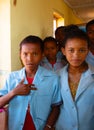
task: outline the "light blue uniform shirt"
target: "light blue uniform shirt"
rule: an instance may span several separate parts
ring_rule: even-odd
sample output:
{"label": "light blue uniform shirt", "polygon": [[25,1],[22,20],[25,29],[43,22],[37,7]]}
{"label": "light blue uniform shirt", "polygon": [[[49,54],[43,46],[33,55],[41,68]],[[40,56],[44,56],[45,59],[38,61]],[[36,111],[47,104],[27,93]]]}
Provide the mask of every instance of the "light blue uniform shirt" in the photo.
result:
{"label": "light blue uniform shirt", "polygon": [[73,100],[69,87],[68,80],[68,74],[67,70],[68,66],[66,66],[61,70],[60,75],[61,91],[63,102],[61,109],[60,115],[57,122],[56,126],[56,130],[94,130],[94,68],[92,67],[90,67],[87,71],[82,74],[80,81],[75,98],[75,100]]}
{"label": "light blue uniform shirt", "polygon": [[49,70],[53,71],[57,73],[58,73],[58,72],[61,68],[65,66],[66,62],[63,60],[59,58],[57,58],[56,62],[52,67],[52,65],[48,60],[46,57],[44,57],[40,64],[42,66]]}
{"label": "light blue uniform shirt", "polygon": [[[37,89],[36,91],[32,90],[31,91],[29,95],[23,96],[15,96],[9,103],[9,130],[22,130],[24,123],[28,106],[29,103],[30,105],[30,112],[32,116],[36,129],[37,130],[43,130],[43,128],[47,120],[47,118],[51,110],[51,106],[60,104],[61,100],[59,85],[59,80],[58,76],[54,73],[49,71],[44,68],[39,66],[39,67],[35,75],[33,83]],[[4,95],[6,94],[17,86],[17,85],[25,76],[25,84],[27,84],[27,82],[25,72],[25,68],[24,68],[19,71],[16,71],[11,73],[6,81],[5,85],[0,91],[0,95]]]}
{"label": "light blue uniform shirt", "polygon": [[89,50],[89,52],[86,58],[86,62],[91,65],[94,66],[94,56]]}

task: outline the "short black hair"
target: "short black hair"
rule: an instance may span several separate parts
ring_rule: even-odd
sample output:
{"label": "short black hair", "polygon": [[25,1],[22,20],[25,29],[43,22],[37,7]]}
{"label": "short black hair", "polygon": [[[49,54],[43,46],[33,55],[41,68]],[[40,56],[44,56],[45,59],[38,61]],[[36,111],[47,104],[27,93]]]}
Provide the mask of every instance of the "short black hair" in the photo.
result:
{"label": "short black hair", "polygon": [[46,37],[43,41],[43,43],[50,42],[54,42],[57,46],[57,42],[55,38],[51,36]]}
{"label": "short black hair", "polygon": [[69,28],[66,30],[67,32],[64,39],[62,47],[65,47],[65,45],[68,39],[78,38],[86,41],[89,49],[90,45],[90,41],[88,35],[86,34],[87,33],[82,30],[78,28],[79,29],[69,29]]}
{"label": "short black hair", "polygon": [[86,24],[86,31],[88,31],[88,27],[92,25],[94,25],[94,19],[90,21]]}
{"label": "short black hair", "polygon": [[68,24],[70,25],[67,25],[65,29],[65,33],[68,33],[66,32],[70,31],[74,30],[79,29],[77,25],[73,24]]}
{"label": "short black hair", "polygon": [[21,41],[20,46],[20,50],[21,52],[22,45],[30,43],[33,44],[31,43],[39,44],[42,51],[43,51],[43,42],[41,38],[37,36],[31,35],[30,35],[26,37]]}
{"label": "short black hair", "polygon": [[55,31],[55,36],[59,31],[63,34],[66,26],[61,26],[57,27]]}

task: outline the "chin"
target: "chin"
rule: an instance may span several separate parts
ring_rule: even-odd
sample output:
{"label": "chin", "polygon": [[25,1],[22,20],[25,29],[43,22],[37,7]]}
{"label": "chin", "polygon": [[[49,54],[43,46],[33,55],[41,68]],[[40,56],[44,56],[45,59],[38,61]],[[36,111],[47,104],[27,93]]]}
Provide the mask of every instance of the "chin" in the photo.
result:
{"label": "chin", "polygon": [[78,67],[82,65],[81,64],[70,64],[74,67]]}

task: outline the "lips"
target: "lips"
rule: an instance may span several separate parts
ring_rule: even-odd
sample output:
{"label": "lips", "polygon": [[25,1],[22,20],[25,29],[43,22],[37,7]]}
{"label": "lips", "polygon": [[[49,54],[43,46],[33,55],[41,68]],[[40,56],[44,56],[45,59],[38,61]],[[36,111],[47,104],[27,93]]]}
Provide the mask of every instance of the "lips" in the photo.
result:
{"label": "lips", "polygon": [[29,63],[25,65],[32,66],[35,64]]}
{"label": "lips", "polygon": [[82,60],[78,59],[73,59],[72,62],[80,62]]}

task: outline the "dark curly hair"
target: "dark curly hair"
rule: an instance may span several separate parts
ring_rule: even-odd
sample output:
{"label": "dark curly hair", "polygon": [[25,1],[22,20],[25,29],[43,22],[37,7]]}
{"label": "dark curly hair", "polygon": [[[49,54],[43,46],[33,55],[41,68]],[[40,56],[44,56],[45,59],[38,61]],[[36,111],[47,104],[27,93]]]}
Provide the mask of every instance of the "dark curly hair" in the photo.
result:
{"label": "dark curly hair", "polygon": [[63,47],[65,47],[65,45],[68,39],[78,38],[86,41],[88,45],[89,48],[90,45],[90,41],[86,33],[80,29],[78,28],[73,28],[75,29],[71,28],[71,30],[68,26],[68,29],[66,26],[66,33],[63,43]]}

